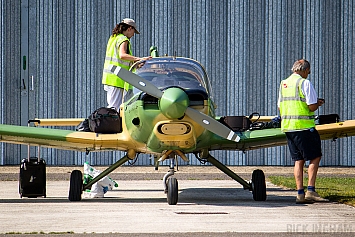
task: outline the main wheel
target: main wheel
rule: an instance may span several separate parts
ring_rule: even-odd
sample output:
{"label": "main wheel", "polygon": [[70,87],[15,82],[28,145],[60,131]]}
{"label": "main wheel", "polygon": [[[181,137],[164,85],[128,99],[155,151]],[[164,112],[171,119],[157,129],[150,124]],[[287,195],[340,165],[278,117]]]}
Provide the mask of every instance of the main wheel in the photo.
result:
{"label": "main wheel", "polygon": [[172,177],[173,178],[169,178],[167,182],[168,183],[167,188],[168,186],[167,195],[167,200],[169,205],[176,205],[178,201],[178,183],[177,179]]}
{"label": "main wheel", "polygon": [[265,201],[266,199],[266,189],[265,176],[263,171],[261,170],[254,170],[252,176],[252,187],[253,199],[256,201]]}
{"label": "main wheel", "polygon": [[80,201],[83,189],[83,179],[82,172],[79,170],[73,170],[70,177],[70,183],[69,194],[68,199],[71,201]]}

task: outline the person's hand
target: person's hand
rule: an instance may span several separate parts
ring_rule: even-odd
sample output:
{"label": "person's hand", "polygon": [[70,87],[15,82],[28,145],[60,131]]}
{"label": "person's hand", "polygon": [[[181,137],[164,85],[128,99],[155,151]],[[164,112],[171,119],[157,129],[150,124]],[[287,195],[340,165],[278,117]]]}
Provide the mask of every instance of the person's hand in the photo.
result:
{"label": "person's hand", "polygon": [[325,99],[321,98],[318,98],[318,106],[321,106],[325,103]]}
{"label": "person's hand", "polygon": [[142,60],[148,60],[152,59],[152,56],[146,56],[148,57],[143,57]]}
{"label": "person's hand", "polygon": [[146,61],[152,59],[152,56],[149,56],[145,57],[135,57],[134,63],[135,62],[142,61]]}
{"label": "person's hand", "polygon": [[136,58],[133,65],[134,65],[135,68],[138,69],[144,66],[145,62],[146,61],[152,59],[152,57],[150,56],[146,56],[148,57],[142,57],[140,58],[136,57]]}

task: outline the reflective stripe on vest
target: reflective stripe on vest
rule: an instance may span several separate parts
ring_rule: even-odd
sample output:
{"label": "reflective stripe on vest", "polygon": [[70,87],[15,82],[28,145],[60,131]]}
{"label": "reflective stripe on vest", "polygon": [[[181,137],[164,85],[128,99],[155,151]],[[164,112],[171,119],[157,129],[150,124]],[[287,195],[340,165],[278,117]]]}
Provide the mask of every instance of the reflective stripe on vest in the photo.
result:
{"label": "reflective stripe on vest", "polygon": [[110,57],[106,57],[105,59],[106,61],[110,61],[115,62],[122,65],[126,65],[126,66],[130,67],[130,63],[132,62],[124,60],[123,60],[119,58]]}
{"label": "reflective stripe on vest", "polygon": [[122,43],[126,41],[128,41],[128,54],[132,55],[131,45],[129,39],[125,36],[122,34],[120,34],[115,36],[111,36],[109,40],[107,45],[105,61],[104,65],[102,82],[103,84],[121,88],[123,88],[126,90],[134,88],[129,84],[127,83],[116,75],[111,72],[108,68],[110,64],[114,65],[119,66],[128,70],[130,66],[131,62],[126,60],[123,60],[119,58],[119,48]]}
{"label": "reflective stripe on vest", "polygon": [[310,128],[315,127],[314,116],[314,112],[310,111],[305,98],[303,94],[301,89],[302,83],[305,79],[300,76],[296,74],[292,74],[288,79],[282,81],[280,85],[281,94],[280,103],[281,125],[281,129],[283,132],[304,130]]}

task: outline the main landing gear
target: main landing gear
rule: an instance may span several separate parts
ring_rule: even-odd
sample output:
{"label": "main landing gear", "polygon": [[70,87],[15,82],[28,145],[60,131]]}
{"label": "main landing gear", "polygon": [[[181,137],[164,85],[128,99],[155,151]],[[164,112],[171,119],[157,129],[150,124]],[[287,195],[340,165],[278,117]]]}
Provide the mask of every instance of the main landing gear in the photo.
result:
{"label": "main landing gear", "polygon": [[258,169],[256,170],[254,170],[252,174],[251,186],[251,190],[253,195],[253,199],[256,201],[265,201],[266,199],[266,189],[265,176],[263,171]]}
{"label": "main landing gear", "polygon": [[[209,154],[207,154],[207,158],[202,158],[215,166],[230,177],[238,182],[246,189],[252,192],[254,201],[265,201],[267,197],[266,193],[266,189],[265,176],[262,170],[257,169],[253,171],[251,180],[249,183],[236,174],[223,164]],[[130,160],[127,154],[119,160],[117,162],[101,173],[90,182],[87,184],[83,185],[83,176],[81,170],[75,170],[71,173],[70,182],[69,194],[68,199],[71,201],[81,201],[82,191],[89,188],[95,183],[129,160]],[[172,177],[175,172],[174,167],[176,158],[175,153],[182,157],[185,161],[187,159],[185,155],[180,151],[169,151],[165,154],[164,159],[169,157],[170,163],[168,172],[163,178],[164,191],[167,196],[167,201],[169,205],[176,205],[178,201],[178,182],[176,178]]]}
{"label": "main landing gear", "polygon": [[70,183],[69,194],[68,199],[71,201],[80,201],[83,190],[83,176],[81,171],[79,170],[73,170],[70,177]]}
{"label": "main landing gear", "polygon": [[[232,171],[227,167],[212,156],[208,154],[206,160],[215,166],[223,172],[241,184],[246,190],[252,191],[254,201],[265,201],[267,197],[266,193],[266,189],[265,176],[263,171],[258,169],[253,171],[251,181],[249,182],[246,181]],[[167,195],[167,201],[169,205],[176,205],[178,201],[178,182],[176,178],[172,177],[175,171],[174,168],[174,164],[175,158],[169,154],[170,165],[169,172],[163,177],[164,190]]]}
{"label": "main landing gear", "polygon": [[230,177],[238,182],[246,189],[250,191],[252,191],[254,201],[265,201],[267,197],[266,193],[266,189],[265,176],[263,171],[258,169],[253,171],[252,175],[252,179],[251,182],[248,182],[243,179],[232,171],[227,167],[216,159],[210,155],[208,153],[208,157],[206,158],[205,159]]}
{"label": "main landing gear", "polygon": [[[71,201],[80,201],[83,190],[89,189],[95,183],[101,179],[106,176],[118,167],[122,165],[126,162],[130,160],[129,155],[130,154],[126,154],[126,155],[105,170],[88,183],[84,185],[83,182],[83,176],[81,171],[80,170],[76,170],[72,171],[70,178],[70,185],[68,199]],[[131,153],[130,157],[134,157]]]}

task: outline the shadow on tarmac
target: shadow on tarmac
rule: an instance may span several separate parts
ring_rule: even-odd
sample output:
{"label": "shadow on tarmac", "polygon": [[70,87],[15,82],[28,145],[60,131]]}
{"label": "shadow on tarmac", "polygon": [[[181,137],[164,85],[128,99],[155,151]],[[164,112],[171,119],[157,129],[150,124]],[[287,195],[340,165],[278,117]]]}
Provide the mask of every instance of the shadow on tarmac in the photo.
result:
{"label": "shadow on tarmac", "polygon": [[[254,201],[251,192],[242,188],[188,188],[179,190],[178,205],[193,203],[197,205],[234,206],[267,207],[265,208],[276,207],[294,206],[294,196],[287,195],[288,190],[283,190],[279,188],[268,188],[266,192],[273,193],[267,195],[267,201]],[[155,192],[163,193],[163,190],[159,189],[146,189],[144,190],[136,189],[124,190],[111,190],[111,197],[97,198],[83,198],[78,202],[89,203],[167,203],[166,198],[152,197],[146,196],[147,193],[157,193]],[[27,198],[27,197],[15,199],[0,199],[0,203],[79,203],[77,202],[71,202],[65,197],[47,197],[46,198],[42,197],[34,198]],[[139,193],[143,194],[139,198],[135,197],[129,198],[129,194],[121,195],[126,197],[120,197],[120,194],[129,192]],[[112,197],[113,194],[116,197]]]}

